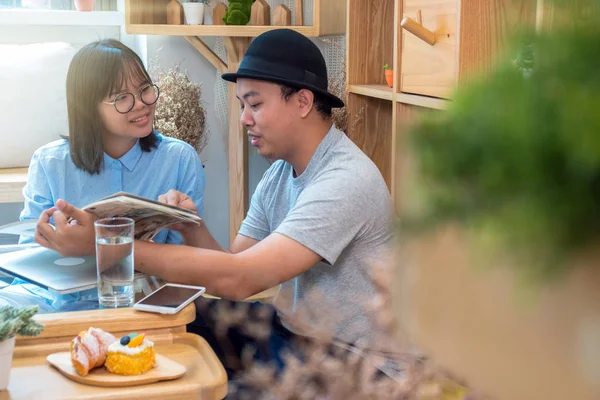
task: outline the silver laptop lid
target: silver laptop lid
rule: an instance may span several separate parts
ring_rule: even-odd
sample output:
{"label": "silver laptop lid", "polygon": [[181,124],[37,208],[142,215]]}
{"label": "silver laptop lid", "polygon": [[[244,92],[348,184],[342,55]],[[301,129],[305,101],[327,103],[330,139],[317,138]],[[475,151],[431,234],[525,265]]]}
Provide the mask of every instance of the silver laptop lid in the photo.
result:
{"label": "silver laptop lid", "polygon": [[63,257],[55,251],[41,247],[36,247],[23,250],[0,254],[0,270],[40,286],[58,294],[66,294],[93,288],[97,286],[97,277],[95,256],[81,257]]}

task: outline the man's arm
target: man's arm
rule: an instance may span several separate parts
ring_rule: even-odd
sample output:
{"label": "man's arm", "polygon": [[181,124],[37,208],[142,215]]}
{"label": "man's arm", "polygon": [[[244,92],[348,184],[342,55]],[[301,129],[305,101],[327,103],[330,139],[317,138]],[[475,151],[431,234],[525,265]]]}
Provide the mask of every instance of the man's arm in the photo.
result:
{"label": "man's arm", "polygon": [[260,241],[238,234],[228,250],[224,248],[213,238],[205,224],[200,225],[202,226],[197,226],[181,234],[183,235],[185,245],[199,248],[208,249],[236,254],[248,249]]}
{"label": "man's arm", "polygon": [[136,269],[147,274],[160,277],[168,281],[203,286],[212,294],[233,300],[239,301],[286,281],[308,270],[322,258],[318,254],[290,238],[279,234],[272,234],[265,239],[246,249],[235,254],[212,250],[181,246],[158,244],[136,241],[135,246],[135,257]]}
{"label": "man's arm", "polygon": [[[210,293],[234,300],[241,300],[286,281],[306,271],[321,259],[319,255],[296,241],[280,234],[273,234],[259,242],[239,234],[231,248],[239,251],[235,253],[193,247],[169,244],[158,244],[141,241],[135,241],[134,256],[137,270],[173,282],[205,286]],[[62,211],[54,208],[42,214],[36,232],[36,241],[43,246],[55,250],[64,255],[82,255],[93,254],[94,238],[93,215],[78,209],[61,200],[56,204]],[[53,213],[56,224],[56,230],[49,226],[49,218]],[[71,224],[67,221],[70,216],[78,220],[78,224]]]}
{"label": "man's arm", "polygon": [[[192,224],[177,224],[171,227],[181,233],[185,245],[195,247],[233,253],[233,254],[241,252],[251,247],[259,241],[243,235],[238,235],[228,250],[223,248],[214,238],[208,230],[205,224],[198,225]],[[158,197],[159,201],[172,205],[193,211],[197,213],[196,206],[188,195],[175,190],[171,190],[165,194]]]}

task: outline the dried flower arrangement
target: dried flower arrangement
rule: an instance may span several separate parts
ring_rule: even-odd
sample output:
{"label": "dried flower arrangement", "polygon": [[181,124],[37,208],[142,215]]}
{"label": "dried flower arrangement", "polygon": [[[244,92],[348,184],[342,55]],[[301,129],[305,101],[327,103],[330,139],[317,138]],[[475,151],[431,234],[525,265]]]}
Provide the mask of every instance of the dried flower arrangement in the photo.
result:
{"label": "dried flower arrangement", "polygon": [[[328,88],[330,92],[341,99],[346,103],[347,101],[346,74],[346,62],[345,58],[341,60],[342,65],[339,74],[333,76],[329,76],[328,81]],[[346,106],[341,108],[334,108],[332,111],[332,116],[333,122],[337,128],[346,133],[348,130],[348,112]]]}
{"label": "dried flower arrangement", "polygon": [[158,131],[168,136],[182,140],[193,146],[198,152],[202,151],[208,141],[208,135],[206,125],[206,113],[201,100],[201,84],[190,79],[188,75],[180,70],[180,64],[166,70],[155,67],[151,68],[150,73],[154,81],[160,87],[160,98],[156,105],[155,127]]}
{"label": "dried flower arrangement", "polygon": [[[394,351],[385,353],[374,351],[350,350],[334,345],[333,332],[334,321],[322,324],[307,323],[314,315],[314,309],[332,309],[331,315],[336,315],[334,307],[326,297],[314,291],[310,296],[309,306],[297,310],[293,320],[294,328],[309,333],[311,338],[295,342],[294,347],[297,352],[284,354],[286,368],[279,375],[273,365],[254,362],[255,348],[247,347],[239,359],[234,355],[226,333],[231,328],[235,328],[254,338],[259,346],[267,341],[271,333],[270,323],[273,309],[264,309],[260,312],[249,313],[250,307],[248,303],[219,303],[215,309],[216,333],[229,364],[243,366],[243,372],[232,380],[230,387],[230,395],[237,399],[276,399],[281,400],[326,399],[457,400],[478,400],[482,398],[458,379],[438,366],[433,361],[410,349],[408,342],[403,344],[392,306],[392,296],[389,288],[393,271],[393,263],[374,267],[373,278],[377,288],[377,294],[374,298],[358,300],[368,302],[382,330],[382,334],[375,340],[380,344],[385,341],[384,347]],[[399,367],[385,376],[381,371],[390,371],[390,364],[392,369]]]}
{"label": "dried flower arrangement", "polygon": [[[346,73],[346,60],[344,56],[340,60],[339,74],[335,75],[329,74],[328,79],[328,91],[344,101],[346,104],[347,100]],[[348,132],[348,114],[346,106],[341,108],[334,108],[332,111],[333,122],[338,129],[346,133]],[[322,42],[326,43],[331,46],[340,46],[339,42],[326,38],[321,38]]]}
{"label": "dried flower arrangement", "polygon": [[[339,72],[334,75],[329,73],[328,80],[328,90],[333,94],[344,101],[346,105],[348,104],[347,77],[346,58],[342,57],[339,61],[340,63]],[[347,106],[342,108],[334,108],[332,111],[332,116],[333,122],[337,128],[347,134],[349,134],[349,131],[360,123],[364,116],[364,107],[361,107],[355,114],[351,121],[349,121],[349,115]],[[337,41],[326,38],[321,38],[321,41],[331,46],[341,46]]]}

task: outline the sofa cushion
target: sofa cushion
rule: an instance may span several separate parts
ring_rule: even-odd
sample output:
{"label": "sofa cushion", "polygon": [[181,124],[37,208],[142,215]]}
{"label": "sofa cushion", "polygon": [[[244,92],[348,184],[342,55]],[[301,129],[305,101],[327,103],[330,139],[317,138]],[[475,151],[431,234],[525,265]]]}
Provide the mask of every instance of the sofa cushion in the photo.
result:
{"label": "sofa cushion", "polygon": [[58,138],[62,135],[68,135],[68,128],[66,104],[66,76],[70,62],[77,49],[68,43],[54,42],[19,45],[0,44],[0,136],[2,145],[0,149],[0,168],[7,168],[28,166],[33,152],[39,147]]}

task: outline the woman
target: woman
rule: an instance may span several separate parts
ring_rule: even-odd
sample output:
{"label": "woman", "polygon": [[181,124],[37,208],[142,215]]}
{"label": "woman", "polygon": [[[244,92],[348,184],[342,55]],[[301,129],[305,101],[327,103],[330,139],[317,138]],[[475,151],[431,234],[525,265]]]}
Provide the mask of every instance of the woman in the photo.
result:
{"label": "woman", "polygon": [[[42,212],[53,207],[58,199],[64,199],[80,208],[99,199],[121,191],[153,199],[171,189],[176,189],[185,193],[193,200],[202,216],[205,176],[201,162],[194,148],[182,141],[161,135],[153,129],[153,121],[157,102],[159,98],[159,88],[154,84],[138,55],[117,40],[105,39],[87,45],[76,53],[70,65],[66,79],[69,128],[69,136],[41,147],[33,154],[28,173],[28,180],[23,192],[25,199],[24,208],[20,216],[21,220],[38,219]],[[174,231],[162,230],[153,240],[159,243],[182,243],[180,235]],[[22,242],[34,240],[23,238]]]}

